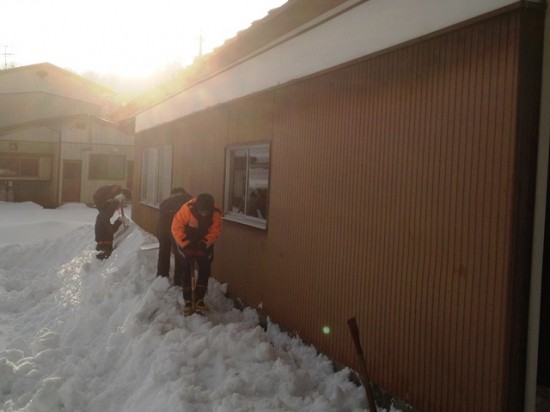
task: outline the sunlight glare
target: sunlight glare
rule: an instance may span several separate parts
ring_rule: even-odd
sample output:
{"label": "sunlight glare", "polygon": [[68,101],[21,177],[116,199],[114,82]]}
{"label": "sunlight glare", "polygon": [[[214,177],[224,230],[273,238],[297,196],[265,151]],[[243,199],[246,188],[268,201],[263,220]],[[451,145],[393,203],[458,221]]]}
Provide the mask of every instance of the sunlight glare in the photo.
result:
{"label": "sunlight glare", "polygon": [[18,66],[46,62],[81,73],[88,71],[134,77],[149,75],[173,63],[178,63],[185,67],[199,55],[201,38],[203,53],[207,53],[250,25],[252,21],[263,18],[268,11],[284,4],[287,0],[210,0],[206,1],[170,0],[157,0],[153,2],[138,2],[127,0],[97,0],[93,2],[81,0],[1,0],[0,11],[4,18],[0,30],[0,46],[9,52],[10,60]]}

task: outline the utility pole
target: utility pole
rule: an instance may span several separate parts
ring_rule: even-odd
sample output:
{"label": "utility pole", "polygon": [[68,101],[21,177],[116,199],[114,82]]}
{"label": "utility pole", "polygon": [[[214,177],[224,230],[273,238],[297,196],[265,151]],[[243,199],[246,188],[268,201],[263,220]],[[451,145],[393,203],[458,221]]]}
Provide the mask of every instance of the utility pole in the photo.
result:
{"label": "utility pole", "polygon": [[7,56],[9,55],[13,55],[13,53],[8,53],[7,51],[8,45],[4,45],[4,52],[2,53],[4,57],[4,69],[7,69]]}

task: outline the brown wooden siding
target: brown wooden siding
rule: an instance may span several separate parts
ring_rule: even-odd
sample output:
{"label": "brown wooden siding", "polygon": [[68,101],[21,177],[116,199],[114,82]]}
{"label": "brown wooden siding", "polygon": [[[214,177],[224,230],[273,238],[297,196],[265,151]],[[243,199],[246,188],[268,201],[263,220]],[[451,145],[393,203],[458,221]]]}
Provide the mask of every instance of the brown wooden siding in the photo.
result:
{"label": "brown wooden siding", "polygon": [[[283,250],[271,249],[264,306],[273,317],[346,364],[356,365],[345,319],[357,316],[374,380],[422,410],[463,410],[474,407],[504,410],[503,376],[506,347],[507,276],[509,263],[516,123],[517,17],[508,16],[437,38],[276,91],[271,210],[270,238]],[[332,327],[332,335],[324,336],[320,329],[326,324]]]}
{"label": "brown wooden siding", "polygon": [[[283,86],[190,116],[170,125],[178,159],[174,164],[174,182],[194,192],[210,190],[220,202],[223,195],[224,149],[228,144],[271,141],[270,213],[267,232],[226,221],[216,251],[214,277],[229,284],[230,293],[253,307],[260,305],[272,319],[338,361],[358,369],[346,320],[356,316],[372,380],[421,411],[514,410],[522,400],[508,398],[510,375],[521,372],[521,362],[509,363],[520,343],[511,340],[512,326],[512,312],[523,304],[511,287],[527,276],[529,228],[517,229],[523,213],[530,214],[531,174],[537,151],[521,149],[530,144],[536,120],[527,119],[531,127],[519,127],[525,108],[517,103],[521,76],[520,33],[522,11],[517,10],[344,67]],[[325,324],[332,329],[328,336],[321,332]],[[517,255],[516,245],[527,245]],[[528,187],[519,195],[517,185]]]}

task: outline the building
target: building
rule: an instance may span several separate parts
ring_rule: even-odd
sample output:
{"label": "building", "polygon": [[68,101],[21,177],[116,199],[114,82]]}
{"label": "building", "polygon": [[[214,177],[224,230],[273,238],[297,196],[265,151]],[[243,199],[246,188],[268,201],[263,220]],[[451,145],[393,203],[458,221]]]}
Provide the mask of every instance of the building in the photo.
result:
{"label": "building", "polygon": [[136,135],[133,219],[154,234],[158,202],[169,193],[170,186],[184,186],[190,193],[211,192],[223,208],[224,227],[216,249],[213,276],[229,285],[229,292],[340,362],[359,369],[346,320],[356,316],[372,380],[420,411],[533,411],[538,369],[539,383],[548,382],[548,358],[537,347],[547,347],[548,319],[548,272],[544,242],[550,127],[550,55],[549,20],[544,1],[484,0],[441,1],[355,0],[290,0],[182,73],[182,77],[144,103],[134,102]]}
{"label": "building", "polygon": [[48,63],[44,63],[0,71],[0,200],[32,201],[47,207],[53,207],[66,202],[76,202],[93,203],[92,195],[96,188],[106,183],[119,183],[125,185],[132,180],[133,150],[133,131],[109,121],[110,114],[119,107],[115,93],[75,74]]}

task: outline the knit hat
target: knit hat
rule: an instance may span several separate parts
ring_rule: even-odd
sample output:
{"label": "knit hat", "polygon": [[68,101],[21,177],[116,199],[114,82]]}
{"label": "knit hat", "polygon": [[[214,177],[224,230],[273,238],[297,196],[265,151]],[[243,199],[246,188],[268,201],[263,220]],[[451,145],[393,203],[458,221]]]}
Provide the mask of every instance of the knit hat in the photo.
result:
{"label": "knit hat", "polygon": [[211,194],[205,193],[203,193],[197,196],[196,205],[197,211],[200,213],[211,213],[214,209],[214,199]]}
{"label": "knit hat", "polygon": [[186,192],[184,188],[182,187],[176,187],[171,190],[171,195],[180,194],[185,194]]}
{"label": "knit hat", "polygon": [[126,200],[131,200],[132,198],[132,194],[130,190],[126,188],[123,188],[122,190],[122,194],[123,194]]}

